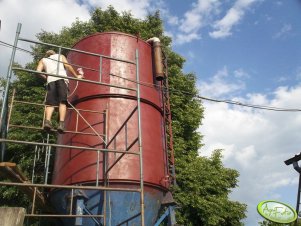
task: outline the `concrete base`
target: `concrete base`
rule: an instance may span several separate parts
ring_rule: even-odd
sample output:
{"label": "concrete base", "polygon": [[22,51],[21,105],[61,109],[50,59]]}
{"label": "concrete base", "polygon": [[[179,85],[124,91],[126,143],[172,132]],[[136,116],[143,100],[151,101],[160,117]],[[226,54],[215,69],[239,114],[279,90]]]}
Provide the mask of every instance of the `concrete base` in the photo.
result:
{"label": "concrete base", "polygon": [[14,207],[0,207],[0,226],[23,226],[24,221],[25,213],[26,212],[24,208]]}

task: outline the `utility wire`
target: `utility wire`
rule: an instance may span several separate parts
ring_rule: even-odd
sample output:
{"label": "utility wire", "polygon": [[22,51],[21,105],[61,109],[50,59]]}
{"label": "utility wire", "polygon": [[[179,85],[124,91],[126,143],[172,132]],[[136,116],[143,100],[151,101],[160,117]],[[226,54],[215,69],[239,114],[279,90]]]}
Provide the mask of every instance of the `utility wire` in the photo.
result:
{"label": "utility wire", "polygon": [[300,112],[301,110],[301,109],[291,108],[282,108],[270,106],[256,105],[249,104],[243,103],[237,101],[229,100],[221,100],[209,98],[197,95],[196,96],[197,98],[208,101],[214,102],[225,103],[234,105],[238,105],[244,107],[248,107],[258,109],[274,111],[291,112]]}
{"label": "utility wire", "polygon": [[[234,105],[238,105],[243,107],[247,107],[265,110],[276,111],[299,112],[301,109],[282,108],[269,106],[255,105],[243,103],[237,101],[229,100],[220,100],[206,97],[202,96],[189,92],[181,90],[179,90],[171,88],[164,88],[160,85],[154,84],[153,83],[139,82],[140,85],[150,87],[154,87],[154,86],[164,91],[164,92],[175,93],[181,94],[197,98],[198,99],[213,102],[221,103],[225,103]],[[138,82],[132,79],[124,78],[124,77],[113,74],[109,74],[112,76],[115,76],[135,83],[139,83]]]}
{"label": "utility wire", "polygon": [[[0,40],[0,45],[10,48],[13,48],[14,46],[8,43],[1,41]],[[32,54],[33,52],[30,51],[19,47],[16,47],[17,50],[18,48],[18,50]]]}
{"label": "utility wire", "polygon": [[[73,66],[81,67],[88,70],[94,71],[98,71],[99,70],[87,67],[84,67],[80,65],[69,63],[67,63]],[[13,48],[14,46],[8,43],[1,41],[0,40],[0,45],[10,48]],[[33,55],[34,53],[34,52],[18,47],[15,48],[17,49],[24,52],[29,53]],[[60,62],[60,63],[63,61],[53,59],[49,59],[53,61]]]}
{"label": "utility wire", "polygon": [[[235,105],[257,109],[273,111],[284,112],[300,112],[301,110],[301,109],[293,108],[282,108],[271,106],[257,105],[249,104],[231,100],[223,100],[205,97],[197,94],[185,91],[172,88],[165,88],[160,85],[159,85],[152,83],[143,82],[139,82],[140,85],[153,88],[154,86],[164,92],[175,93],[190,96],[198,99],[201,100],[212,102],[221,103],[225,103],[233,105]],[[111,73],[108,75],[118,77],[125,80],[138,84],[137,80],[126,78]],[[2,45],[6,47],[13,48],[14,46],[8,43],[1,41],[0,40],[0,45]],[[17,49],[28,53],[33,54],[33,52],[22,48],[17,47]],[[87,67],[83,67],[84,68],[92,71],[99,72],[99,70],[97,69]],[[83,66],[80,65],[68,63],[71,64],[69,65],[82,67]],[[55,61],[62,62],[58,60],[57,60],[53,60]]]}

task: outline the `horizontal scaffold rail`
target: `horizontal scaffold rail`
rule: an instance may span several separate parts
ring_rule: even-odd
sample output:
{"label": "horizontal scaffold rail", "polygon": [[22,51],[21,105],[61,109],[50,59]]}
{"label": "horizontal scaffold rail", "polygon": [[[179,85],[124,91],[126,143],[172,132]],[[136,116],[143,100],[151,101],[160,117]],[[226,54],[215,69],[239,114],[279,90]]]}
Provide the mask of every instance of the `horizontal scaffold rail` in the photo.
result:
{"label": "horizontal scaffold rail", "polygon": [[[70,104],[72,103],[68,103],[73,107],[69,108],[71,107],[66,108],[69,110],[75,110],[79,116],[80,114],[80,112],[86,112],[94,114],[104,115],[105,113],[106,112],[93,110],[87,109],[83,109],[79,108],[75,109],[75,107]],[[44,107],[49,105],[42,103],[36,103],[25,101],[14,100],[14,93],[13,96],[11,106],[18,104],[38,106],[42,106]],[[105,134],[93,133],[77,131],[77,127],[76,126],[76,131],[68,130],[65,131],[65,133],[76,134],[87,135],[94,136],[98,136],[103,140],[101,137],[105,137]],[[33,126],[21,125],[9,124],[9,127],[12,128],[30,129],[37,130],[44,130],[42,125],[41,127]],[[49,130],[52,132],[56,132],[56,130],[54,129]],[[9,119],[11,114],[12,109],[11,109],[9,115]],[[54,108],[58,108],[58,106],[54,106]]]}
{"label": "horizontal scaffold rail", "polygon": [[[83,132],[67,130],[65,130],[64,133],[75,134],[87,135],[92,136],[98,136],[105,137],[105,135],[103,134],[99,134]],[[26,126],[10,124],[9,127],[14,128],[30,129],[39,130],[45,130],[41,127]],[[56,132],[56,130],[54,129],[49,130],[52,132]]]}
{"label": "horizontal scaffold rail", "polygon": [[85,51],[71,48],[60,46],[53,44],[47,43],[36,41],[31,40],[23,38],[20,37],[19,40],[22,41],[38,44],[43,45],[59,48],[61,48],[67,50],[72,51],[89,55],[94,56],[101,57],[106,59],[118,61],[131,64],[136,64],[136,62],[122,59],[112,57],[95,53]]}
{"label": "horizontal scaffold rail", "polygon": [[14,140],[6,139],[0,139],[0,142],[11,143],[25,144],[42,146],[55,147],[73,149],[77,149],[93,151],[109,152],[116,153],[123,153],[135,155],[140,155],[140,153],[138,152],[119,150],[105,149],[99,148],[95,148],[80,146],[65,145],[44,143],[35,142],[27,141]]}
{"label": "horizontal scaffold rail", "polygon": [[63,218],[74,218],[78,217],[83,218],[102,218],[105,216],[103,215],[89,215],[91,214],[87,215],[70,215],[72,214],[68,215],[52,214],[25,214],[25,217],[45,217],[45,218],[49,217],[56,218],[56,217]]}
{"label": "horizontal scaffold rail", "polygon": [[100,85],[111,87],[123,89],[127,90],[134,91],[136,92],[137,90],[133,88],[130,88],[116,85],[105,83],[93,81],[92,80],[80,79],[72,77],[68,77],[60,75],[53,74],[44,72],[39,72],[34,70],[26,69],[18,67],[12,67],[12,70],[16,70],[23,71],[36,74],[44,74],[50,76],[66,79],[70,80],[74,80],[83,82],[88,83]]}
{"label": "horizontal scaffold rail", "polygon": [[[43,106],[48,106],[48,105],[43,103],[39,103],[24,101],[14,100],[14,103],[26,104],[30,105]],[[78,111],[93,113],[101,114],[105,114],[104,112],[100,111],[85,109],[77,108]],[[73,110],[73,108],[66,108],[69,110]],[[58,106],[53,106],[54,108],[58,108]]]}
{"label": "horizontal scaffold rail", "polygon": [[141,192],[141,189],[127,188],[110,187],[102,186],[92,186],[74,185],[65,185],[47,184],[38,184],[24,183],[6,182],[0,182],[0,185],[3,186],[18,186],[40,188],[49,188],[68,189],[73,189],[92,190],[96,190],[115,191],[134,192]]}

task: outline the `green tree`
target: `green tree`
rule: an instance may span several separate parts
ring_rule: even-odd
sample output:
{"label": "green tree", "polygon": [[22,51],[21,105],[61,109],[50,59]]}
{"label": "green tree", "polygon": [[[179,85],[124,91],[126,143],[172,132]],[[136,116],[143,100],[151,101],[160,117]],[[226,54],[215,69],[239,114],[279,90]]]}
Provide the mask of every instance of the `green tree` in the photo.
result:
{"label": "green tree", "polygon": [[230,201],[228,196],[232,188],[236,186],[238,174],[236,170],[230,169],[223,167],[221,160],[221,153],[217,149],[209,159],[208,158],[196,157],[191,155],[186,158],[182,158],[177,161],[178,172],[177,177],[179,186],[175,188],[175,196],[181,207],[179,210],[180,214],[178,214],[178,222],[184,225],[218,225],[222,226],[233,225],[242,225],[241,219],[245,217],[245,205],[238,202]]}
{"label": "green tree", "polygon": [[[190,73],[188,74],[183,73],[183,66],[186,60],[171,49],[171,38],[164,35],[163,25],[158,12],[147,16],[144,20],[136,19],[129,12],[118,13],[114,8],[110,7],[106,11],[100,8],[96,9],[92,12],[90,21],[86,22],[76,21],[69,27],[65,27],[58,33],[53,33],[45,31],[40,32],[37,37],[40,41],[64,46],[71,47],[80,39],[95,32],[114,31],[119,31],[139,36],[145,40],[154,36],[160,38],[165,52],[168,57],[168,68],[172,116],[176,169],[177,185],[172,188],[176,201],[180,207],[177,214],[178,223],[182,224],[186,226],[190,225],[203,226],[201,225],[232,226],[241,225],[241,221],[245,216],[246,206],[238,202],[230,201],[228,196],[232,189],[237,186],[238,171],[231,169],[223,167],[221,152],[216,150],[210,158],[198,157],[198,150],[202,147],[201,136],[198,131],[203,115],[203,108],[200,102],[194,97],[198,92],[196,86],[196,76]],[[21,73],[17,73],[18,78],[12,85],[21,89],[19,94],[22,98],[34,100],[36,96],[40,97],[43,91],[41,82],[35,78],[28,78]],[[31,69],[44,53],[47,47],[43,47],[39,45],[33,47],[34,62],[26,66]],[[20,160],[19,156],[10,155],[10,158],[17,162]],[[26,120],[31,121],[30,115],[22,116],[22,120]],[[16,138],[20,139],[23,134],[15,134]],[[24,159],[24,164],[23,168],[29,170]],[[27,155],[25,159],[30,159]],[[31,87],[29,91],[27,87]]]}

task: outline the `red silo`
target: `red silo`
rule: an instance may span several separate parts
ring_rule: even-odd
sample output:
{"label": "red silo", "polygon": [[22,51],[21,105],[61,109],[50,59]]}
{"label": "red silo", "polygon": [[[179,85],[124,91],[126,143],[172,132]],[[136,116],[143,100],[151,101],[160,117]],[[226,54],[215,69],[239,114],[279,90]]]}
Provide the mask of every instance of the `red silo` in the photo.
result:
{"label": "red silo", "polygon": [[[138,135],[138,126],[137,73],[140,80],[140,85],[141,141],[143,153],[143,180],[147,197],[156,197],[150,203],[160,202],[163,195],[169,188],[167,161],[166,153],[164,149],[165,139],[161,91],[158,87],[153,71],[154,67],[152,59],[152,45],[134,36],[115,32],[96,33],[96,34],[83,38],[72,48],[95,54],[89,54],[73,51],[68,54],[68,61],[77,67],[83,68],[85,79],[96,83],[77,82],[70,79],[70,93],[69,102],[79,110],[80,116],[73,110],[68,111],[66,119],[66,131],[78,131],[72,133],[67,132],[59,137],[59,144],[86,147],[133,152],[139,153]],[[52,184],[95,184],[98,173],[99,183],[103,183],[103,171],[104,154],[102,153],[98,156],[96,151],[78,150],[71,148],[67,150],[58,150],[56,154]],[[140,170],[139,155],[107,152],[107,167],[113,166],[108,175],[110,186],[123,187],[137,187],[140,182]],[[158,213],[159,203],[152,217]],[[149,220],[148,225],[152,225],[155,220]],[[153,198],[145,198],[146,206],[148,200]],[[97,171],[97,160],[100,167]],[[130,89],[124,89],[119,87],[125,87]],[[99,82],[104,84],[95,84]]]}

